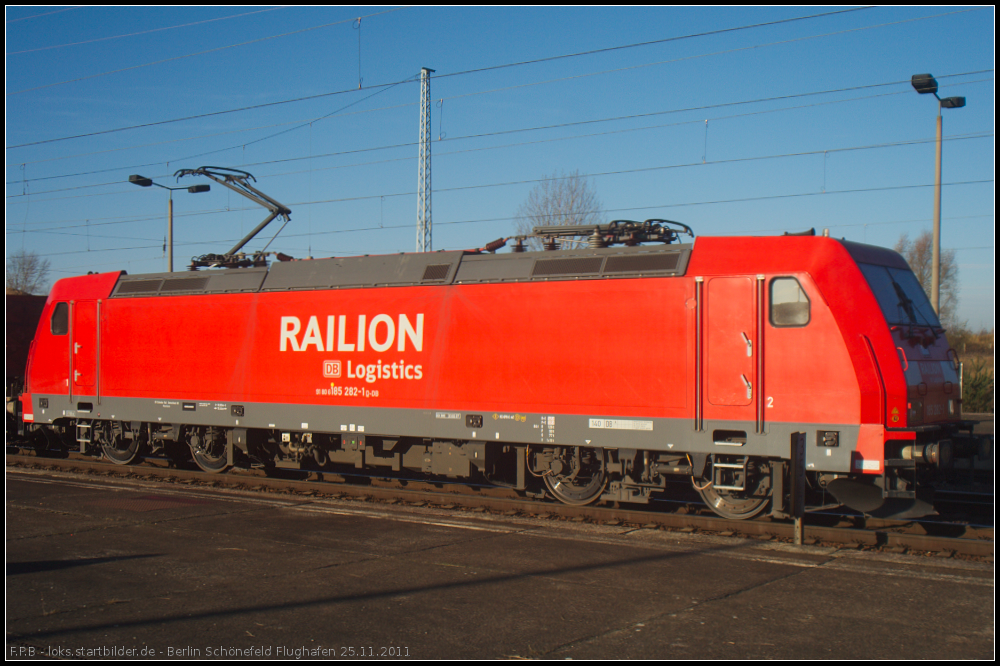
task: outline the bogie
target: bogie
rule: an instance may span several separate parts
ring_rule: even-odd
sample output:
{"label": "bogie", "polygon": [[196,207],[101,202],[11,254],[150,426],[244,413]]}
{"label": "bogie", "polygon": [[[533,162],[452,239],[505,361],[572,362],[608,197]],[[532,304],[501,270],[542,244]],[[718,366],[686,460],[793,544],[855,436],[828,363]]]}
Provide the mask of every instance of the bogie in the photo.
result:
{"label": "bogie", "polygon": [[746,519],[758,516],[768,507],[771,497],[771,484],[770,467],[766,462],[745,456],[722,455],[712,457],[709,462],[710,468],[708,477],[699,479],[692,478],[692,484],[708,507],[717,514],[725,518],[734,519]]}
{"label": "bogie", "polygon": [[206,427],[208,428],[187,428],[185,434],[194,462],[204,471],[212,473],[218,473],[224,471],[229,465],[230,454],[227,439],[227,430],[220,428]]}
{"label": "bogie", "polygon": [[[141,427],[135,429],[129,424],[117,421],[95,421],[90,422],[91,436],[95,444],[99,445],[105,457],[113,463],[119,465],[127,465],[136,462],[144,452],[145,440]],[[87,424],[78,423],[78,430],[82,430]]]}
{"label": "bogie", "polygon": [[531,464],[532,473],[542,478],[548,491],[556,499],[568,505],[587,505],[601,498],[608,481],[604,451],[600,449],[577,447],[545,447],[541,451],[535,452]]}

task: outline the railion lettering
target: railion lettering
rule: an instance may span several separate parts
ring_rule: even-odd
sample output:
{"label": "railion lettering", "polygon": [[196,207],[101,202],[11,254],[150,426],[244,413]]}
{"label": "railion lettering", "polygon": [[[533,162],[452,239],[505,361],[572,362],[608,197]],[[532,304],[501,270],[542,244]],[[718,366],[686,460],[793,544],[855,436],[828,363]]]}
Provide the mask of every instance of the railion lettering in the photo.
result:
{"label": "railion lettering", "polygon": [[418,313],[412,318],[403,313],[394,318],[386,314],[377,314],[369,320],[367,315],[359,314],[356,318],[345,315],[310,316],[303,327],[302,318],[295,316],[282,316],[280,320],[279,351],[363,352],[367,349],[380,353],[392,350],[402,352],[408,349],[419,352],[423,349],[424,313]]}

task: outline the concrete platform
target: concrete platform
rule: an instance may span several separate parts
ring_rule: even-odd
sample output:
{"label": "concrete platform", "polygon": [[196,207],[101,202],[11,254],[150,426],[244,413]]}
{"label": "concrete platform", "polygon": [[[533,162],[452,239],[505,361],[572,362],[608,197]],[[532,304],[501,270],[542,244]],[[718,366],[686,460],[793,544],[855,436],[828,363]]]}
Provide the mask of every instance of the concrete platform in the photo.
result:
{"label": "concrete platform", "polygon": [[89,657],[186,658],[295,657],[461,659],[489,658],[734,659],[990,659],[994,657],[994,576],[992,564],[763,543],[758,541],[517,518],[267,494],[248,494],[8,470],[6,481],[6,601],[7,658]]}

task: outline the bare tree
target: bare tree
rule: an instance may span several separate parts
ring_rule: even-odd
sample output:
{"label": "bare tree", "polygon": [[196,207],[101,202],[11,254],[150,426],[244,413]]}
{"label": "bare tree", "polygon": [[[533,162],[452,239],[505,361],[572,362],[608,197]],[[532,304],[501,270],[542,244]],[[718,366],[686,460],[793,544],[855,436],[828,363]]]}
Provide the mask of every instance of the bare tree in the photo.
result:
{"label": "bare tree", "polygon": [[[577,170],[567,176],[559,172],[547,177],[532,189],[524,203],[518,209],[515,220],[516,234],[521,235],[529,235],[535,226],[558,225],[599,225],[604,223],[604,216],[601,203],[589,180],[581,176]],[[529,246],[533,249],[541,249],[540,239],[530,239]]]}
{"label": "bare tree", "polygon": [[[903,234],[894,247],[906,260],[929,298],[932,286],[932,265],[933,245],[932,232],[928,230],[922,233],[914,240],[910,240],[908,234]],[[952,328],[957,324],[956,317],[958,301],[958,269],[954,250],[942,250],[940,254],[940,292],[938,317],[945,328]]]}
{"label": "bare tree", "polygon": [[50,263],[47,259],[41,259],[35,252],[28,252],[22,249],[8,256],[6,264],[5,286],[8,291],[12,290],[18,293],[35,294],[46,290]]}

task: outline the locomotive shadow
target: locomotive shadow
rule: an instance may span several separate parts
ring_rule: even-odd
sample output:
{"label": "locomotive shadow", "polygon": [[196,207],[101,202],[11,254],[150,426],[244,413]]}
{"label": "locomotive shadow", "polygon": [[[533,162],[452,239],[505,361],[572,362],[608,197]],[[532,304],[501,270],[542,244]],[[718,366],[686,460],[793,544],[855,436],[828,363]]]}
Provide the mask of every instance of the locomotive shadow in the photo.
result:
{"label": "locomotive shadow", "polygon": [[[413,586],[360,594],[337,595],[295,602],[280,602],[197,613],[179,613],[132,620],[120,620],[101,623],[62,627],[58,629],[19,633],[9,631],[8,640],[44,639],[84,632],[104,631],[110,628],[121,630],[164,625],[168,623],[185,623],[239,616],[249,614],[302,610],[338,604],[376,601],[413,595],[509,583],[522,580],[613,569],[727,552],[752,547],[753,543],[725,545],[684,552],[651,555],[624,559],[612,562],[565,567],[544,568],[523,572],[499,575],[473,580]],[[141,555],[121,558],[95,558],[84,563],[148,557],[153,555]]]}
{"label": "locomotive shadow", "polygon": [[919,526],[927,535],[932,536],[957,538],[966,534],[967,526],[963,524],[937,523],[930,522],[919,522]]}
{"label": "locomotive shadow", "polygon": [[9,577],[24,574],[63,570],[83,566],[147,558],[162,557],[164,554],[148,554],[146,555],[133,555],[110,557],[89,558],[66,560],[50,560],[6,563],[5,575]]}

